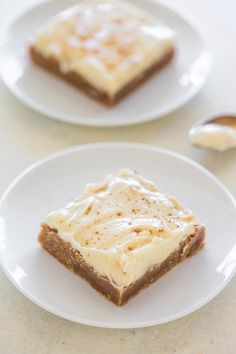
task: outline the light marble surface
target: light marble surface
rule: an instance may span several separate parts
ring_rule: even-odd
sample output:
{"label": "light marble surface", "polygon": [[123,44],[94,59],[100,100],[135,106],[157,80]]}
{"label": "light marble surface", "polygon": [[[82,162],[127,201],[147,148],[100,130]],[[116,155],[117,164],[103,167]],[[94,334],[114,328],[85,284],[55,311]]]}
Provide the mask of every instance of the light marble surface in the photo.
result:
{"label": "light marble surface", "polygon": [[[199,0],[176,0],[175,2],[193,14],[206,28],[209,42],[213,52],[214,60],[211,75],[200,94],[186,106],[162,120],[134,127],[103,129],[88,128],[64,124],[49,119],[28,109],[15,99],[0,82],[0,163],[1,169],[0,194],[20,171],[33,162],[49,154],[73,145],[94,142],[116,140],[150,143],[184,154],[201,163],[216,175],[236,197],[236,150],[221,154],[197,150],[190,146],[187,139],[187,133],[192,124],[206,116],[223,111],[236,111],[236,82],[235,78],[236,64],[236,47],[234,41],[236,34],[236,24],[235,20],[236,6],[235,0]],[[57,317],[39,308],[21,295],[0,270],[0,350],[1,354],[94,353],[139,353],[220,354],[236,354],[236,282],[235,277],[221,294],[203,308],[186,317],[168,324],[143,329],[129,330],[116,330],[100,329],[76,324]],[[25,1],[13,0],[0,0],[0,22],[30,0]]]}

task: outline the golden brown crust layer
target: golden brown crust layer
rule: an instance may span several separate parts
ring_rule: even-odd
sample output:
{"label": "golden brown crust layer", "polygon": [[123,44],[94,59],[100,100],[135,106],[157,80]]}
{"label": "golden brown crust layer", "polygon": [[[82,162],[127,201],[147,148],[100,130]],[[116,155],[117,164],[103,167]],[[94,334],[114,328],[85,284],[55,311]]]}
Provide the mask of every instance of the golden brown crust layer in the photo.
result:
{"label": "golden brown crust layer", "polygon": [[115,287],[112,284],[105,276],[100,275],[84,261],[79,251],[72,248],[69,242],[66,242],[59,237],[56,229],[52,229],[43,223],[39,236],[39,241],[44,249],[46,250],[56,258],[68,268],[88,281],[90,285],[104,295],[109,300],[120,307],[127,302],[130,298],[134,296],[142,289],[148,286],[163,275],[177,264],[185,259],[186,257],[191,256],[204,247],[205,235],[205,229],[202,227],[196,227],[195,234],[190,236],[180,244],[179,249],[174,252],[164,261],[160,264],[153,267],[132,284],[125,288],[122,293]]}
{"label": "golden brown crust layer", "polygon": [[54,74],[62,78],[68,82],[72,84],[86,93],[93,98],[109,106],[115,105],[117,103],[123,98],[125,97],[149,78],[156,72],[162,68],[171,60],[174,55],[174,49],[172,49],[159,61],[149,68],[135,79],[123,88],[112,98],[108,96],[106,92],[98,90],[94,87],[78,74],[72,71],[65,73],[61,72],[59,63],[56,59],[52,58],[46,58],[32,45],[29,49],[30,56],[33,62]]}

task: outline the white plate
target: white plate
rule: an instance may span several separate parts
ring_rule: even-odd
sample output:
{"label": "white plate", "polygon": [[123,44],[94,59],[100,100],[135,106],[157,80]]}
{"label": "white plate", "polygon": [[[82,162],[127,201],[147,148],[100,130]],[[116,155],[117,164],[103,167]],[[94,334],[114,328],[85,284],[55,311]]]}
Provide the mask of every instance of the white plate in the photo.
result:
{"label": "white plate", "polygon": [[[0,257],[2,266],[8,277],[21,292],[36,304],[57,315],[76,322],[96,326],[116,328],[128,328],[141,327],[159,324],[176,319],[188,314],[204,305],[220,292],[233,276],[236,266],[236,202],[216,178],[199,165],[192,161],[176,154],[146,145],[126,143],[104,143],[76,147],[57,154],[35,164],[20,175],[4,194],[0,204],[1,235],[0,248]],[[205,224],[207,229],[206,247],[195,256],[186,260],[148,288],[144,290],[122,308],[117,307],[102,297],[85,281],[68,270],[40,247],[37,240],[40,224],[47,213],[64,205],[80,193],[86,183],[103,179],[106,174],[116,172],[123,167],[131,167],[155,182],[164,191],[176,196],[196,213]]]}
{"label": "white plate", "polygon": [[42,24],[59,11],[78,2],[78,0],[51,0],[37,4],[21,13],[14,18],[2,33],[2,38],[0,46],[0,73],[5,83],[16,96],[28,106],[50,117],[72,123],[94,126],[118,126],[135,124],[158,118],[180,107],[193,97],[200,89],[208,74],[210,63],[210,56],[198,27],[193,20],[174,7],[163,3],[150,0],[129,0],[161,19],[176,31],[178,38],[176,58],[170,64],[114,108],[106,108],[101,104],[94,101],[78,90],[34,65],[30,62],[27,51],[27,45],[31,36]]}

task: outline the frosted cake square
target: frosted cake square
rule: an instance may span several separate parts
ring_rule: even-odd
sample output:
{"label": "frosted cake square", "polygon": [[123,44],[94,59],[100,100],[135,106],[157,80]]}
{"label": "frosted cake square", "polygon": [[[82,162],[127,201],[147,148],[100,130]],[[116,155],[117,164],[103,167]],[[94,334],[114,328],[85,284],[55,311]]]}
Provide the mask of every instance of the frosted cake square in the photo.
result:
{"label": "frosted cake square", "polygon": [[88,281],[93,287],[118,306],[125,304],[128,300],[186,258],[194,254],[203,247],[205,238],[205,229],[198,220],[196,216],[173,197],[163,194],[156,185],[129,169],[123,169],[117,175],[108,175],[102,183],[87,184],[82,195],[65,207],[48,215],[43,222],[39,236],[39,240],[43,248],[55,257],[68,268]]}
{"label": "frosted cake square", "polygon": [[77,5],[60,13],[39,29],[34,37],[30,46],[30,56],[35,63],[66,80],[84,91],[92,97],[108,105],[112,105],[130,93],[141,83],[170,61],[174,53],[175,36],[173,31],[164,25],[157,19],[143,10],[126,2],[115,0],[84,0]]}

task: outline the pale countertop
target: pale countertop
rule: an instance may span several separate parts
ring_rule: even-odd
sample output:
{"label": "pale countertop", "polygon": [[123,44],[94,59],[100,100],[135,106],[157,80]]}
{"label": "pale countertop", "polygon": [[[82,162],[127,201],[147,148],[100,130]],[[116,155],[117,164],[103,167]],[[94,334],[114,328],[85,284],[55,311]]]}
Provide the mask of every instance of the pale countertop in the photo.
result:
{"label": "pale countertop", "polygon": [[[188,144],[187,133],[192,124],[206,116],[224,111],[236,112],[236,48],[234,41],[236,34],[236,24],[235,20],[236,6],[235,0],[176,0],[175,2],[186,9],[200,21],[205,28],[209,42],[213,52],[213,66],[211,74],[201,93],[192,101],[183,108],[161,120],[133,127],[102,129],[88,128],[60,123],[49,119],[28,109],[15,99],[0,81],[0,163],[1,169],[0,194],[7,186],[26,166],[51,153],[78,144],[103,141],[119,140],[149,143],[172,150],[190,157],[202,164],[215,174],[236,197],[236,150],[221,154],[197,150]],[[17,291],[0,269],[0,353],[4,354],[91,353],[133,353],[164,354],[169,353],[190,354],[236,354],[236,278],[212,301],[201,309],[182,319],[163,325],[143,329],[127,330],[100,329],[76,324],[55,316],[37,307]],[[31,1],[7,0],[0,0],[0,22],[24,4]]]}

